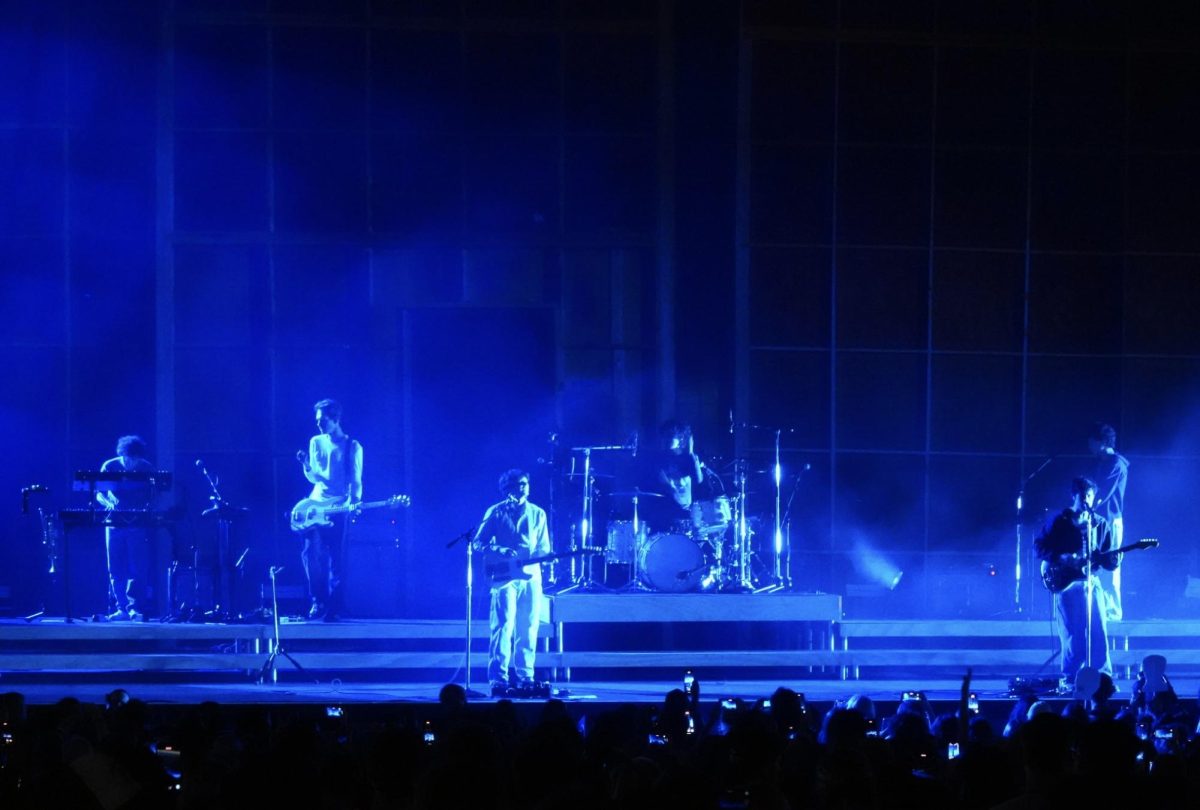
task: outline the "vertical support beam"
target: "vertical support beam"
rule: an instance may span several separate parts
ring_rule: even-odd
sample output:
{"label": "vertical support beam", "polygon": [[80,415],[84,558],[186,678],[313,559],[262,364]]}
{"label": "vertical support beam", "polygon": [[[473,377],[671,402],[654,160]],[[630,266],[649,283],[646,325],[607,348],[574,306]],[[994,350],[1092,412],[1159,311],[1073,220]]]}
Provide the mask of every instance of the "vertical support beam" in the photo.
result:
{"label": "vertical support beam", "polygon": [[[839,16],[838,37],[835,42],[833,101],[833,133],[830,202],[831,220],[829,236],[830,247],[829,342],[829,474],[831,484],[829,490],[829,512],[831,539],[836,549],[839,533],[837,514],[838,488],[838,438],[837,423],[838,317],[838,246],[839,224],[838,208],[839,200],[838,188],[840,137],[840,72],[842,64],[841,27]],[[835,557],[831,554],[829,558],[830,574],[834,570]]]}
{"label": "vertical support beam", "polygon": [[168,2],[163,8],[158,41],[157,113],[155,140],[155,418],[156,425],[155,440],[156,455],[160,469],[175,469],[175,261],[172,238],[175,226],[175,92],[174,87],[175,59],[174,2]]}
{"label": "vertical support beam", "polygon": [[[174,2],[168,0],[161,8],[156,90],[155,181],[155,453],[159,469],[174,470],[176,466],[175,403],[176,363],[174,228]],[[170,578],[168,570],[172,555],[169,545],[160,534],[151,547],[150,587],[159,595],[159,606],[164,612],[175,607],[165,604],[165,596],[169,595]]]}
{"label": "vertical support beam", "polygon": [[[276,228],[278,207],[276,197],[276,141],[274,93],[275,89],[275,27],[268,23],[266,44],[267,78],[267,208],[268,216],[266,240],[267,283],[270,332],[267,352],[268,380],[268,402],[278,403],[279,370],[277,281],[276,272]],[[270,443],[269,452],[273,460],[271,503],[281,504],[281,474],[289,474],[289,483],[295,474],[295,465],[290,452],[280,457],[275,457],[275,449],[281,446],[279,431],[279,419],[275,408],[270,408],[267,415]],[[281,552],[278,532],[270,532],[272,559],[279,559]]]}
{"label": "vertical support beam", "polygon": [[175,440],[175,282],[173,244],[174,214],[174,28],[174,2],[166,2],[161,13],[158,61],[155,159],[156,184],[155,259],[155,324],[156,352],[155,385],[156,430],[155,441],[157,462],[160,469],[174,470],[176,453]]}
{"label": "vertical support beam", "polygon": [[[751,357],[750,334],[750,218],[751,212],[750,199],[751,151],[750,136],[753,42],[742,30],[739,18],[739,39],[738,52],[735,199],[735,245],[734,312],[734,361],[733,422],[750,422],[750,367]],[[734,436],[734,458],[745,458],[748,450],[747,433],[731,425]]]}
{"label": "vertical support beam", "polygon": [[660,422],[674,414],[676,405],[675,264],[675,149],[674,145],[675,103],[675,83],[673,14],[674,0],[660,0],[658,9],[657,114],[657,156],[658,206],[656,249],[656,302],[658,329],[657,340],[657,405],[656,422]]}
{"label": "vertical support beam", "polygon": [[[1035,54],[1037,49],[1030,49],[1027,70],[1027,117],[1025,178],[1026,182],[1023,265],[1022,315],[1019,417],[1018,477],[1018,492],[1024,489],[1023,483],[1027,474],[1026,463],[1028,423],[1029,369],[1029,342],[1032,258],[1031,251],[1033,152]],[[1025,607],[1022,602],[1023,596],[1024,563],[1027,556],[1025,549],[1021,548],[1022,514],[1018,505],[1017,514],[1017,557],[1014,568],[1014,594],[1017,612],[1021,613]],[[1028,590],[1032,603],[1032,589]]]}
{"label": "vertical support beam", "polygon": [[[925,396],[924,441],[922,446],[923,466],[923,479],[922,571],[928,573],[930,549],[930,522],[932,515],[932,458],[934,346],[935,221],[936,212],[937,152],[937,127],[938,87],[940,48],[935,45],[932,55],[931,78],[930,140],[928,152],[929,158],[929,181],[927,251],[927,284],[926,301]],[[922,594],[922,608],[926,613],[929,608],[929,589],[925,588]]]}
{"label": "vertical support beam", "polygon": [[[73,255],[71,234],[72,228],[71,216],[73,189],[71,121],[72,117],[72,66],[71,52],[73,47],[79,47],[78,40],[72,37],[71,18],[71,7],[67,5],[64,12],[64,33],[65,51],[61,155],[64,168],[61,190],[63,197],[61,232],[63,264],[61,270],[63,305],[61,314],[63,326],[63,375],[61,379],[63,395],[67,403],[65,410],[64,439],[60,461],[60,470],[70,470],[72,466],[75,432],[75,419],[71,408],[74,365],[73,359],[74,277],[72,270]],[[69,540],[63,536],[64,547]]]}

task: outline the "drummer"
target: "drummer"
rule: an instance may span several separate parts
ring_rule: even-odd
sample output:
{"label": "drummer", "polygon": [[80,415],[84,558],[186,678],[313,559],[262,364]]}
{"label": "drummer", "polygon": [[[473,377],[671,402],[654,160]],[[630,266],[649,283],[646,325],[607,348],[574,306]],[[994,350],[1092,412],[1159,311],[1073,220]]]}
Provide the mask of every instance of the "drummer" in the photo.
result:
{"label": "drummer", "polygon": [[642,500],[642,517],[653,531],[667,531],[678,522],[690,521],[693,501],[708,499],[709,481],[705,466],[696,452],[694,439],[690,426],[674,420],[669,420],[660,427],[658,443],[653,453],[648,454],[646,471],[642,476],[645,488],[666,497]]}

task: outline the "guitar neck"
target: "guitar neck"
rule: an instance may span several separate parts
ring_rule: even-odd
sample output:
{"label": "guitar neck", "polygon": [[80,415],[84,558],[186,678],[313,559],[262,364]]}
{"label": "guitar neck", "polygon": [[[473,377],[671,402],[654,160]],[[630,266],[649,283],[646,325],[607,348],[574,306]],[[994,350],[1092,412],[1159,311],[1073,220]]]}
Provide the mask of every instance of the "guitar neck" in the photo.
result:
{"label": "guitar neck", "polygon": [[384,507],[392,503],[391,499],[369,502],[365,502],[355,505],[353,508],[357,510],[362,509],[368,509]]}

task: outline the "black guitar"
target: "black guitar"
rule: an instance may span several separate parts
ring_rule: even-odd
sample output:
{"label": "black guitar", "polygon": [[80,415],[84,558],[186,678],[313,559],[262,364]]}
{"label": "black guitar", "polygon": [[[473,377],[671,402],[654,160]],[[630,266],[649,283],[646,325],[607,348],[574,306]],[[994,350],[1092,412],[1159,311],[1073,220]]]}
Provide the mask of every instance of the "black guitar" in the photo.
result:
{"label": "black guitar", "polygon": [[1084,579],[1105,557],[1136,550],[1154,548],[1159,545],[1159,540],[1152,538],[1147,538],[1126,545],[1119,548],[1106,551],[1096,551],[1092,553],[1090,562],[1085,563],[1080,554],[1062,555],[1054,561],[1044,559],[1041,564],[1041,578],[1046,588],[1054,593],[1060,593],[1073,583]]}
{"label": "black guitar", "polygon": [[525,566],[542,563],[575,556],[588,555],[603,555],[606,549],[585,547],[577,550],[557,553],[526,559],[502,555],[496,552],[485,551],[483,566],[485,574],[491,584],[498,585],[514,580],[530,580],[532,575],[524,570]]}

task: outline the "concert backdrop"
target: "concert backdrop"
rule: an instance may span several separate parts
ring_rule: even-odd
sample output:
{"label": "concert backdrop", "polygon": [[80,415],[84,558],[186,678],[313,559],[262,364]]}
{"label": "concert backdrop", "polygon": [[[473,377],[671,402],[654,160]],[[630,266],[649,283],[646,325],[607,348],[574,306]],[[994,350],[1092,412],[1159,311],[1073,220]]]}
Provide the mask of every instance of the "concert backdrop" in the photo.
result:
{"label": "concert backdrop", "polygon": [[[257,607],[267,566],[281,564],[285,598],[299,593],[299,546],[283,515],[308,489],[293,456],[314,431],[312,403],[331,396],[345,404],[345,429],[364,443],[366,499],[411,493],[412,509],[364,515],[349,547],[351,611],[360,615],[453,616],[461,604],[464,555],[445,544],[477,522],[508,466],[531,471],[533,501],[554,509],[556,546],[568,544],[582,495],[570,447],[653,442],[656,424],[671,416],[693,424],[698,449],[718,474],[736,457],[769,472],[779,446],[794,588],[844,593],[850,615],[990,616],[1021,608],[1044,616],[1047,602],[1026,559],[1024,593],[1014,594],[1018,492],[1025,491],[1024,552],[1045,513],[1065,505],[1069,478],[1085,470],[1087,426],[1109,421],[1130,463],[1126,537],[1159,537],[1163,547],[1126,561],[1127,616],[1195,615],[1188,577],[1200,576],[1194,509],[1200,489],[1200,195],[1200,7],[1182,3],[719,0],[391,0],[14,0],[0,15],[0,344],[4,358],[5,463],[0,471],[0,610],[12,614],[60,604],[61,583],[50,579],[36,520],[20,513],[20,488],[42,483],[46,509],[83,505],[71,473],[100,465],[122,433],[143,434],[158,465],[177,476],[170,498],[189,514],[160,544],[160,563],[210,554],[214,535],[197,458],[219,476],[223,496],[250,511],[234,528],[235,553],[245,551],[238,609]],[[103,545],[97,529],[71,535],[73,585],[83,612],[103,611]],[[766,555],[774,505],[771,475],[752,473],[750,503]],[[620,489],[628,451],[594,453],[600,490]]]}

